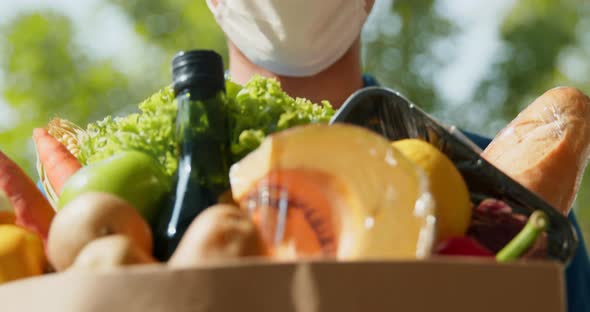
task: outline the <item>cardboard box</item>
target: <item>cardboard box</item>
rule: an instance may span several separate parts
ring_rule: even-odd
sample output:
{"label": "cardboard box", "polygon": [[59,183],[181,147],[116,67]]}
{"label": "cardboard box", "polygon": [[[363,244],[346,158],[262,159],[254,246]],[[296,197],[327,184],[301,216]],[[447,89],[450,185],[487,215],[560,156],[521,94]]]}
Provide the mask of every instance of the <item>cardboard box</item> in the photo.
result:
{"label": "cardboard box", "polygon": [[558,263],[551,262],[500,264],[484,261],[429,260],[422,262],[371,262],[353,263],[313,262],[289,263],[243,262],[232,264],[210,264],[200,268],[173,270],[158,265],[132,268],[107,273],[71,272],[24,280],[0,286],[1,311],[20,312],[154,312],[159,311],[190,312],[213,311],[293,312],[404,311],[501,312],[566,312],[563,267]]}

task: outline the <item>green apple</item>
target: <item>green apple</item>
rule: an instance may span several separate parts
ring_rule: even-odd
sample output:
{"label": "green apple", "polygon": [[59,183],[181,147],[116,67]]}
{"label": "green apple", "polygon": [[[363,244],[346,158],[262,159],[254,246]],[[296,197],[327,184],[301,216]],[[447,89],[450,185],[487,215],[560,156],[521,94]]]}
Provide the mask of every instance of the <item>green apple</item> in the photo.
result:
{"label": "green apple", "polygon": [[101,161],[85,166],[68,179],[62,190],[58,203],[59,209],[81,194],[91,192],[101,192],[113,194],[127,201],[138,210],[141,215],[149,222],[153,223],[159,212],[163,199],[168,193],[170,189],[170,181],[157,161],[145,153],[134,151],[124,151]]}

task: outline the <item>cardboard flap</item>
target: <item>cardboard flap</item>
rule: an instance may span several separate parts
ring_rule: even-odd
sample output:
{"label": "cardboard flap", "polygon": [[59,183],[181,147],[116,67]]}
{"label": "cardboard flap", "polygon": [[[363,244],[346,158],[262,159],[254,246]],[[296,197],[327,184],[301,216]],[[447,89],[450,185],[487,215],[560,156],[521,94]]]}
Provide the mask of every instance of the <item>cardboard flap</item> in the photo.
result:
{"label": "cardboard flap", "polygon": [[257,311],[305,312],[388,311],[427,311],[482,312],[565,311],[564,285],[562,267],[553,263],[538,263],[499,265],[491,262],[456,262],[428,261],[424,262],[383,262],[343,263],[321,262],[299,263],[248,263],[229,265],[212,265],[192,269],[174,270],[159,266],[138,267],[105,273],[71,272],[20,281],[0,287],[0,299],[3,311],[115,312],[190,311]]}

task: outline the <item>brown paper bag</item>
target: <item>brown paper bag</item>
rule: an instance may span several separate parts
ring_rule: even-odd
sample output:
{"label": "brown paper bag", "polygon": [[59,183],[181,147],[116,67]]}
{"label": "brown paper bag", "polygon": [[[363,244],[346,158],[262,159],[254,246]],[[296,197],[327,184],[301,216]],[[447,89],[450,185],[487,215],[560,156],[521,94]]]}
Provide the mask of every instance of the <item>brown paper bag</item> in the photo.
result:
{"label": "brown paper bag", "polygon": [[0,287],[0,311],[21,312],[197,312],[205,311],[214,312],[254,311],[293,312],[404,311],[503,312],[565,312],[565,299],[563,269],[558,263],[521,263],[500,265],[492,262],[447,261],[433,260],[421,262],[379,262],[345,263],[324,262],[294,263],[244,262],[233,264],[213,264],[191,269],[169,269],[162,265],[128,268],[105,273],[71,272],[13,282]]}

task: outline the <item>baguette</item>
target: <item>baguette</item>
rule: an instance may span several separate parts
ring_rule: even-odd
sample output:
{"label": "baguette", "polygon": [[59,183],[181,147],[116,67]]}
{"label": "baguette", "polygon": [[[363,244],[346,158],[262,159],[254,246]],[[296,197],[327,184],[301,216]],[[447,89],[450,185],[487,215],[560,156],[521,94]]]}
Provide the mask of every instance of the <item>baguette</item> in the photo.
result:
{"label": "baguette", "polygon": [[568,214],[574,202],[585,169],[590,155],[590,98],[577,89],[569,87],[558,87],[550,90],[538,98],[524,110],[505,128],[500,132],[482,154],[485,159],[509,176],[530,190],[534,192],[564,214]]}

